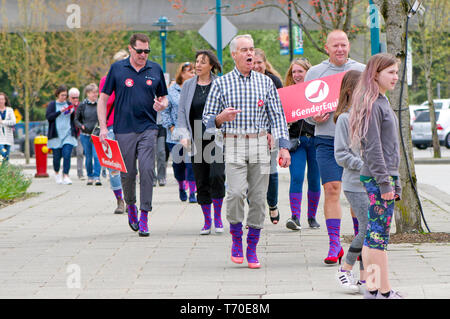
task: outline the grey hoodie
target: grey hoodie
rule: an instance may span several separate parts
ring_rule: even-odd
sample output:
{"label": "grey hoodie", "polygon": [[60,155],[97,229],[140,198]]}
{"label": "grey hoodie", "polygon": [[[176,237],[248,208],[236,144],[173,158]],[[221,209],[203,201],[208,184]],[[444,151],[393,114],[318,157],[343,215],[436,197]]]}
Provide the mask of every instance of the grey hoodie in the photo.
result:
{"label": "grey hoodie", "polygon": [[[305,78],[305,82],[336,74],[347,71],[352,70],[364,71],[365,65],[355,61],[349,58],[346,63],[341,66],[337,66],[333,64],[328,60],[326,60],[321,63],[310,68],[306,74]],[[311,117],[306,119],[307,122],[311,124],[316,125],[315,130],[315,136],[322,136],[331,137],[331,138],[335,136],[335,124],[333,120],[334,112],[330,112],[330,117],[326,122],[320,123],[316,123]]]}
{"label": "grey hoodie", "polygon": [[362,156],[364,164],[361,169],[360,174],[364,176],[369,176],[374,177],[380,188],[381,194],[387,193],[393,191],[401,197],[401,188],[399,178],[395,179],[395,190],[391,185],[391,176],[399,176],[400,153],[399,151],[398,120],[387,98],[380,94],[373,105],[367,133],[361,142]]}
{"label": "grey hoodie", "polygon": [[334,153],[337,164],[344,168],[342,178],[342,187],[344,191],[355,192],[366,192],[360,180],[360,170],[363,165],[363,162],[359,155],[359,149],[352,150],[350,147],[349,128],[349,113],[347,112],[341,114],[338,118],[336,125],[334,145]]}

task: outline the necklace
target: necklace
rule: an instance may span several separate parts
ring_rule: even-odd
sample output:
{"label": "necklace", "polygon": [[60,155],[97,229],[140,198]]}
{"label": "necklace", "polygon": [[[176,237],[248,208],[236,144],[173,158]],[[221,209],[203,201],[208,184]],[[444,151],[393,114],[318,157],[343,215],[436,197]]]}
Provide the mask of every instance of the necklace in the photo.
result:
{"label": "necklace", "polygon": [[211,83],[210,83],[206,85],[202,85],[198,84],[196,85],[200,88],[202,95],[203,95],[207,94],[209,91],[209,90]]}

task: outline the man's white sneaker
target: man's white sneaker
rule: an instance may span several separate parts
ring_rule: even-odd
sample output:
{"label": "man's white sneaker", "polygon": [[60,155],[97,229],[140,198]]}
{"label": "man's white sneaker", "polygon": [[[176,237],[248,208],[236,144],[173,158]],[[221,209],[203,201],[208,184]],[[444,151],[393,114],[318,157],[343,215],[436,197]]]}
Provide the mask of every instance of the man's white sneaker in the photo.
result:
{"label": "man's white sneaker", "polygon": [[340,287],[348,292],[355,293],[359,292],[359,288],[355,279],[351,271],[342,270],[342,269],[340,266],[336,274],[336,278],[338,283]]}
{"label": "man's white sneaker", "polygon": [[66,185],[68,185],[72,184],[72,183],[71,179],[67,176],[64,176],[63,181],[62,183]]}

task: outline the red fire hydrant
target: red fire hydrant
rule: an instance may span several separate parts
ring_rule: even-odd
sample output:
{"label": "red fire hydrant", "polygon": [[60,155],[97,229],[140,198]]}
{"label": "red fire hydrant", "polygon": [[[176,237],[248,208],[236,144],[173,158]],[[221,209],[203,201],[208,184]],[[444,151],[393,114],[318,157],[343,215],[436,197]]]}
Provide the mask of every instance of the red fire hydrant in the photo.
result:
{"label": "red fire hydrant", "polygon": [[48,138],[45,136],[40,135],[42,136],[36,136],[34,140],[35,150],[36,167],[37,173],[36,171],[35,177],[49,177],[49,176],[47,172],[47,154],[49,150],[47,146]]}

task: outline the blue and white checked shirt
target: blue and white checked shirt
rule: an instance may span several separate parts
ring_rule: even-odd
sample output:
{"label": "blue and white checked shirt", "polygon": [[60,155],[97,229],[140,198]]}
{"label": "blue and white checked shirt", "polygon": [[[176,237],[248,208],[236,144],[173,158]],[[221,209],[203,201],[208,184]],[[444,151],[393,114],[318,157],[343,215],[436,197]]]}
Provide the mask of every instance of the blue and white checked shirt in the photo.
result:
{"label": "blue and white checked shirt", "polygon": [[279,148],[289,148],[289,138],[286,120],[278,93],[271,79],[265,75],[252,70],[247,78],[235,67],[232,71],[216,79],[212,84],[205,106],[203,114],[203,121],[207,129],[216,129],[215,121],[216,116],[229,106],[242,111],[237,114],[235,121],[228,122],[224,122],[221,127],[223,133],[240,134],[253,134],[270,129],[274,139],[279,141]]}

